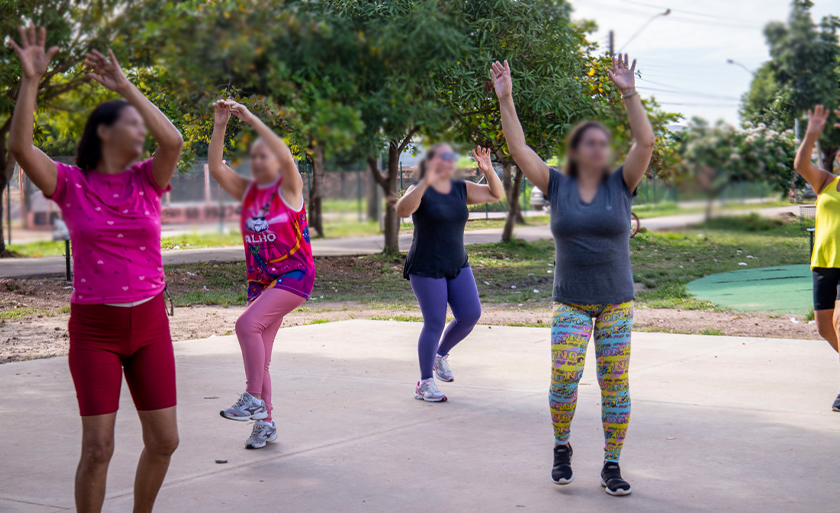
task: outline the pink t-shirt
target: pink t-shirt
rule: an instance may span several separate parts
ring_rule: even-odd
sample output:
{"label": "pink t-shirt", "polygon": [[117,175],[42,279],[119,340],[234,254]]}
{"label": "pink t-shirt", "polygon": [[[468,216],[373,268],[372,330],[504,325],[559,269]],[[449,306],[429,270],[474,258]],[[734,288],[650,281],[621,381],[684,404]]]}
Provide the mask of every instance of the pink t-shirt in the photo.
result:
{"label": "pink t-shirt", "polygon": [[142,300],[159,294],[165,287],[161,253],[160,199],[162,194],[172,188],[161,189],[155,182],[151,172],[152,159],[134,164],[124,172],[117,174],[103,174],[93,170],[83,171],[77,167],[57,162],[58,183],[51,198],[61,209],[64,221],[69,229],[74,270],[72,303],[83,304],[125,303]]}

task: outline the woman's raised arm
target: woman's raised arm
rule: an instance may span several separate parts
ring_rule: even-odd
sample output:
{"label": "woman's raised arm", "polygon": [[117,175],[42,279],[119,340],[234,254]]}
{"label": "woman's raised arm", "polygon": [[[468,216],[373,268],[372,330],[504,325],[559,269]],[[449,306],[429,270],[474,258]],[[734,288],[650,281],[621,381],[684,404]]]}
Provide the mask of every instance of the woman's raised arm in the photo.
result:
{"label": "woman's raised arm", "polygon": [[630,190],[634,191],[644,176],[649,166],[655,142],[655,136],[648,117],[635,86],[635,73],[636,60],[630,66],[628,54],[624,54],[623,60],[621,55],[612,57],[612,70],[607,72],[611,79],[621,93],[627,111],[634,142],[626,157],[623,168],[623,176],[625,183]]}
{"label": "woman's raised arm", "polygon": [[210,173],[225,191],[234,198],[241,201],[251,180],[236,173],[233,169],[226,165],[223,159],[225,132],[231,113],[230,106],[223,100],[218,100],[214,105],[214,127],[208,151],[208,168]]}
{"label": "woman's raised arm", "polygon": [[279,161],[281,174],[283,178],[281,185],[281,192],[284,198],[289,205],[303,204],[303,181],[295,163],[291,151],[281,138],[269,127],[243,105],[228,99],[228,104],[232,113],[240,119],[253,127]]}
{"label": "woman's raised arm", "polygon": [[548,188],[550,172],[548,167],[539,156],[526,144],[524,132],[518,118],[512,96],[512,81],[508,60],[503,63],[497,61],[492,64],[492,73],[496,94],[500,102],[500,106],[503,132],[511,155],[526,177],[544,193],[548,194]]}
{"label": "woman's raised arm", "polygon": [[23,75],[11,123],[9,138],[9,150],[12,156],[31,180],[46,196],[51,197],[57,188],[57,170],[54,161],[33,144],[34,116],[40,81],[46,72],[51,59],[58,50],[57,46],[45,51],[46,31],[44,27],[36,28],[31,21],[28,27],[19,28],[21,42],[20,47],[11,36],[8,40],[20,59]]}
{"label": "woman's raised arm", "polygon": [[501,182],[492,165],[490,149],[479,147],[472,151],[473,156],[484,175],[487,180],[487,184],[477,184],[469,181],[465,182],[467,186],[467,204],[476,204],[489,203],[499,201],[504,197],[504,190]]}
{"label": "woman's raised arm", "polygon": [[[794,164],[795,169],[811,186],[815,193],[819,194],[829,184],[835,179],[834,175],[828,171],[820,168],[812,163],[812,155],[816,144],[825,127],[830,111],[821,105],[817,105],[814,110],[808,110],[809,122],[804,139],[797,152]],[[840,109],[836,112],[840,117]]]}
{"label": "woman's raised arm", "polygon": [[108,50],[109,57],[106,57],[96,50],[86,55],[85,65],[93,70],[88,76],[106,88],[119,94],[138,111],[152,136],[158,144],[158,148],[154,155],[152,165],[152,176],[159,187],[163,189],[167,187],[176,169],[183,145],[182,135],[166,116],[127,79],[121,69],[112,51]]}

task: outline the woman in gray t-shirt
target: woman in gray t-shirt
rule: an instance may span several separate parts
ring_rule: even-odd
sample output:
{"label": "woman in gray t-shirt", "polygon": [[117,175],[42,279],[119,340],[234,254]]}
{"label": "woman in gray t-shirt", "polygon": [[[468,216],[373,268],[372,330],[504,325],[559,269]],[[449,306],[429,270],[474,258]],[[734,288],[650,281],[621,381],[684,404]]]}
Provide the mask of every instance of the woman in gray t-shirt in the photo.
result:
{"label": "woman in gray t-shirt", "polygon": [[551,207],[551,229],[556,243],[556,259],[551,340],[553,367],[549,398],[555,436],[554,461],[551,478],[557,484],[569,484],[574,478],[571,466],[572,449],[569,443],[570,426],[576,408],[578,383],[582,375],[588,342],[594,331],[598,378],[602,395],[602,421],[605,437],[605,456],[601,476],[602,484],[609,495],[628,495],[632,488],[621,476],[618,462],[630,417],[628,375],[634,294],[629,248],[630,213],[632,197],[649,164],[655,140],[653,131],[635,86],[634,68],[626,55],[614,57],[610,78],[622,94],[635,142],[622,166],[612,173],[609,168],[611,133],[601,124],[594,121],[582,122],[571,131],[567,147],[567,164],[563,173],[550,169],[527,144],[513,103],[510,67],[497,61],[492,66],[496,93],[500,101],[503,129],[510,152],[524,175],[548,197]]}

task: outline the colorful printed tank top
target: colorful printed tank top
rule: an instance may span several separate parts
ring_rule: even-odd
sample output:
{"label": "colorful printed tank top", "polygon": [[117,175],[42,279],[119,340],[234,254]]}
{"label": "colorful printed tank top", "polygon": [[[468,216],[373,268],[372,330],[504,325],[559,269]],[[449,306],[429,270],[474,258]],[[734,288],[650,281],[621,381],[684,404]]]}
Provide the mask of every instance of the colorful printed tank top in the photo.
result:
{"label": "colorful printed tank top", "polygon": [[244,241],[246,257],[248,288],[247,299],[249,303],[254,300],[265,290],[271,288],[284,289],[308,299],[314,284],[315,271],[305,209],[303,204],[298,211],[287,204],[280,191],[281,180],[264,188],[253,182],[244,195],[240,226]]}

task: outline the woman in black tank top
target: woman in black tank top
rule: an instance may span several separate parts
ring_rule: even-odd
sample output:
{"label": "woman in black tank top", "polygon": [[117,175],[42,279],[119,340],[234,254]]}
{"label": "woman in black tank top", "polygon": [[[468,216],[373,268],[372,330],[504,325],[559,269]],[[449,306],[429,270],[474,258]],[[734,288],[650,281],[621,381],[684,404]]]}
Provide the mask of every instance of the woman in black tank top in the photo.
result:
{"label": "woman in black tank top", "polygon": [[[418,182],[414,183],[395,206],[399,217],[412,217],[414,225],[414,237],[405,263],[404,277],[409,280],[419,303],[425,321],[418,345],[421,376],[415,390],[415,398],[431,402],[445,401],[447,397],[436,388],[433,373],[444,382],[455,381],[447,361],[449,351],[470,333],[480,317],[481,309],[477,289],[464,246],[464,229],[469,217],[467,205],[499,201],[503,195],[502,185],[492,166],[489,150],[478,148],[472,152],[489,184],[481,185],[452,178],[456,170],[456,156],[449,145],[439,143],[429,150],[419,165],[420,173]],[[452,308],[454,320],[445,327],[447,304]]]}

